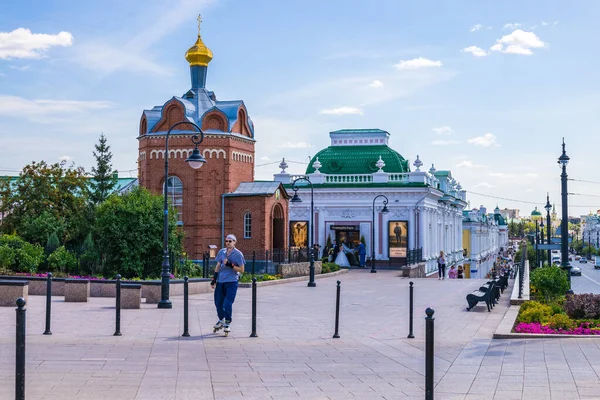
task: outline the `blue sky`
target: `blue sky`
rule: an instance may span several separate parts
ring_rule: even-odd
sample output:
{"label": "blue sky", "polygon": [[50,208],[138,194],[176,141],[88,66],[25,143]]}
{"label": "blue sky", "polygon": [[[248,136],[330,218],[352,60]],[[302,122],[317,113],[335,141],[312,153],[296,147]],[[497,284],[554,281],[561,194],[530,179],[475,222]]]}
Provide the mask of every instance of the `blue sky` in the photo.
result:
{"label": "blue sky", "polygon": [[[202,38],[215,55],[209,66],[207,86],[220,100],[243,99],[256,126],[256,179],[272,179],[278,164],[265,165],[281,159],[303,162],[329,143],[328,131],[346,128],[381,128],[391,133],[391,145],[412,163],[418,153],[427,168],[449,169],[467,191],[472,206],[520,208],[524,214],[532,211],[534,204],[492,199],[478,193],[544,204],[547,191],[553,202],[560,203],[560,170],[556,163],[563,135],[567,143],[570,178],[599,182],[600,75],[596,48],[600,3],[592,1],[353,1],[297,1],[173,0],[81,2],[61,0],[24,2],[0,0],[0,167],[6,175],[34,160],[56,161],[63,157],[89,169],[93,165],[92,149],[102,131],[112,147],[114,166],[126,176],[136,168],[138,123],[142,111],[189,90],[189,71],[183,54],[195,42],[197,14],[202,13]],[[599,197],[571,196],[569,214],[576,215],[600,208],[600,185],[571,181],[569,191]],[[289,172],[300,173],[306,166],[292,162]]]}

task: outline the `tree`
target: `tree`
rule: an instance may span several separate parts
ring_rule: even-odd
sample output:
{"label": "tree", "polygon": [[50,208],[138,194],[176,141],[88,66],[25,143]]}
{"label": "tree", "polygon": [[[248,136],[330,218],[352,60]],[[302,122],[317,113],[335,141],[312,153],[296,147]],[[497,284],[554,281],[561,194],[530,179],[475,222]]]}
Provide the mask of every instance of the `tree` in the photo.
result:
{"label": "tree", "polygon": [[[103,275],[107,277],[112,277],[118,273],[127,278],[139,277],[146,278],[159,278],[161,271],[163,248],[163,196],[155,195],[143,188],[137,188],[130,192],[119,196],[111,196],[98,207],[96,223],[94,231],[94,240],[98,251],[101,255]],[[177,257],[182,252],[183,233],[177,229],[177,212],[172,207],[169,213],[169,251]]]}
{"label": "tree", "polygon": [[105,201],[111,193],[112,194],[117,184],[118,177],[112,169],[112,154],[110,151],[110,146],[108,146],[106,138],[102,132],[98,144],[95,145],[95,150],[93,154],[96,160],[96,166],[92,168],[92,178],[89,183],[90,189],[90,199],[93,204],[97,205]]}
{"label": "tree", "polygon": [[84,242],[81,248],[81,255],[79,259],[80,266],[83,272],[92,275],[96,274],[97,267],[100,261],[98,252],[95,246],[91,233],[89,233]]}
{"label": "tree", "polygon": [[45,248],[45,252],[47,256],[48,256],[53,253],[56,249],[60,247],[60,243],[57,235],[53,232],[48,238]]}
{"label": "tree", "polygon": [[8,234],[16,232],[27,241],[44,246],[50,234],[56,232],[61,242],[66,244],[81,242],[89,230],[91,219],[90,211],[87,205],[87,180],[83,167],[74,167],[66,168],[66,162],[49,165],[42,161],[38,163],[34,162],[24,167],[18,178],[12,182],[4,180],[0,182],[0,211],[4,216],[2,231]]}

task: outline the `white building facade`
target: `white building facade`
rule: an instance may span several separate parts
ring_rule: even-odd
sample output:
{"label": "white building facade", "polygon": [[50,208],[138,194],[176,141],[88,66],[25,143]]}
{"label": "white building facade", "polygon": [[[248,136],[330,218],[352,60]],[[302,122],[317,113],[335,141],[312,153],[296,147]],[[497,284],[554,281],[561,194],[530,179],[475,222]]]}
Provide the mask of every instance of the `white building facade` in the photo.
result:
{"label": "white building facade", "polygon": [[[362,237],[366,245],[367,260],[374,256],[376,265],[394,267],[404,265],[410,254],[421,253],[427,274],[437,271],[437,258],[441,250],[445,252],[448,265],[462,263],[463,257],[462,234],[462,212],[466,204],[466,193],[452,176],[450,171],[438,171],[432,166],[429,171],[421,171],[422,163],[418,156],[414,163],[415,171],[411,171],[406,159],[389,147],[389,133],[378,129],[342,130],[330,133],[331,145],[317,153],[311,161],[304,176],[313,184],[313,225],[314,243],[324,248],[329,240],[333,243],[344,242],[356,246]],[[295,227],[310,226],[311,189],[305,180],[299,180],[295,186],[302,203],[291,202],[289,208],[290,232],[294,232]],[[285,172],[287,165],[282,161],[282,171],[274,176],[275,180],[282,182],[292,196],[292,184],[298,177]],[[302,245],[289,238],[292,245]],[[389,212],[383,214],[384,206]]]}

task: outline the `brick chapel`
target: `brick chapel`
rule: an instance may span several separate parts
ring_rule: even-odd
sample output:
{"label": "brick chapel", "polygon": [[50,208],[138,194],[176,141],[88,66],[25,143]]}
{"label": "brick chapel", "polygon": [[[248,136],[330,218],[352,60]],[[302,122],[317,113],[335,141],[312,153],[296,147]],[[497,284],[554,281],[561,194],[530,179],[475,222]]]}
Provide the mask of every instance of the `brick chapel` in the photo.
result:
{"label": "brick chapel", "polygon": [[[157,194],[164,193],[165,157],[169,157],[169,171],[167,184],[168,196],[178,213],[178,223],[185,232],[185,250],[191,259],[200,259],[210,246],[222,247],[225,236],[230,233],[237,235],[237,247],[246,254],[268,250],[272,252],[286,248],[288,244],[288,194],[279,182],[268,181],[264,182],[254,181],[255,153],[255,129],[245,104],[240,100],[218,100],[214,92],[206,89],[208,66],[213,57],[212,51],[204,44],[198,28],[198,36],[194,45],[184,55],[190,67],[191,88],[180,97],[174,96],[162,105],[142,112],[139,128],[139,149],[138,168],[139,184]],[[206,161],[201,169],[192,169],[185,161],[195,148],[191,138],[195,132],[192,125],[179,125],[170,134],[167,155],[165,139],[168,131],[175,123],[189,121],[198,125],[204,133],[204,139],[198,148]]]}

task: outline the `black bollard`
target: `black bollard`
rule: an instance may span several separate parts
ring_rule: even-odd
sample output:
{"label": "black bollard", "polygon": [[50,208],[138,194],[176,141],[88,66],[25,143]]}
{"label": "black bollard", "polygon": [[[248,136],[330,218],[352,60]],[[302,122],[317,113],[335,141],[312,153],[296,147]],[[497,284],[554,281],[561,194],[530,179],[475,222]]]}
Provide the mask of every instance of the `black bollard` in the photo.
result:
{"label": "black bollard", "polygon": [[47,283],[46,306],[46,318],[44,335],[52,335],[51,328],[51,307],[52,285],[52,273],[48,272],[47,277]]}
{"label": "black bollard", "polygon": [[256,330],[257,303],[257,288],[256,277],[253,277],[252,280],[252,331],[250,337],[258,337]]}
{"label": "black bollard", "polygon": [[256,257],[256,251],[253,251],[252,262],[252,274],[254,277],[255,273],[255,269]]}
{"label": "black bollard", "polygon": [[333,336],[333,338],[340,338],[339,333],[339,319],[340,305],[341,281],[337,281],[336,302],[336,307],[335,328],[335,332]]}
{"label": "black bollard", "polygon": [[407,337],[408,338],[414,338],[413,331],[413,292],[414,290],[412,281],[410,281],[409,284],[409,333]]}
{"label": "black bollard", "polygon": [[25,307],[26,303],[25,298],[19,297],[16,302],[18,308],[16,310],[16,360],[15,383],[15,400],[25,400],[25,353],[26,323],[26,311]]}
{"label": "black bollard", "polygon": [[203,278],[207,278],[208,276],[207,266],[206,259],[206,255],[207,254],[203,253],[202,264],[202,276]]}
{"label": "black bollard", "polygon": [[425,318],[426,322],[425,332],[426,336],[425,353],[425,400],[434,400],[434,317],[433,319],[434,309],[428,308],[425,310],[427,317]]}
{"label": "black bollard", "polygon": [[116,278],[116,327],[115,331],[114,336],[122,336],[121,332],[120,331],[120,324],[121,298],[121,275],[117,273]]}
{"label": "black bollard", "polygon": [[182,335],[184,337],[189,337],[190,335],[188,331],[189,326],[188,325],[188,296],[189,292],[188,283],[189,278],[186,275],[184,278],[184,331]]}

